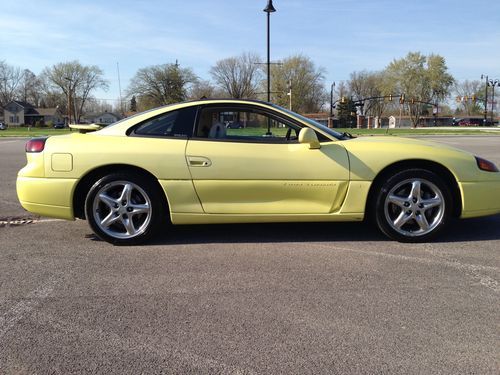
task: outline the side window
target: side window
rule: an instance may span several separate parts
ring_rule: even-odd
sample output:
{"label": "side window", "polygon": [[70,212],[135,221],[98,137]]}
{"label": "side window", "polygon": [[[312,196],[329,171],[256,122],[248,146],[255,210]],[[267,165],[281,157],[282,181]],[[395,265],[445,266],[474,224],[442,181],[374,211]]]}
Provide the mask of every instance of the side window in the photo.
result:
{"label": "side window", "polygon": [[207,107],[202,109],[200,114],[195,137],[233,141],[252,142],[279,143],[297,142],[298,134],[301,127],[298,125],[286,122],[265,112],[252,109],[224,107]]}
{"label": "side window", "polygon": [[168,112],[153,118],[149,119],[135,127],[131,135],[148,136],[155,136],[178,137],[184,138],[192,136],[193,127],[197,109],[192,107],[182,109]]}

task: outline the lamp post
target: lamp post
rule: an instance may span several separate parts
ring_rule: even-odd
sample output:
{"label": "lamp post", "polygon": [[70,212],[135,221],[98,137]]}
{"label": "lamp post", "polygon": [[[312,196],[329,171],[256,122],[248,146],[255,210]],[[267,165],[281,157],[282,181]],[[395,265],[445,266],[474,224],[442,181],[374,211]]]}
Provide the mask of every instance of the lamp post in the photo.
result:
{"label": "lamp post", "polygon": [[333,115],[333,93],[335,85],[335,83],[334,81],[331,85],[330,100],[330,116],[332,119]]}
{"label": "lamp post", "polygon": [[268,0],[267,6],[266,7],[263,11],[267,13],[267,101],[270,102],[270,95],[271,91],[270,88],[270,13],[275,12],[276,10],[273,5],[272,0]]}
{"label": "lamp post", "polygon": [[485,104],[483,124],[485,127],[487,120],[487,110],[488,92],[488,77],[489,76],[481,74],[481,79],[485,79],[486,82],[485,87]]}
{"label": "lamp post", "polygon": [[328,127],[333,128],[333,106],[334,108],[333,99],[333,93],[335,85],[335,83],[334,81],[331,85],[330,100],[330,116],[328,122]]}
{"label": "lamp post", "polygon": [[495,86],[500,86],[500,82],[499,79],[494,79],[496,80],[490,79],[488,82],[489,85],[492,86],[492,94],[491,113],[491,126],[493,126],[494,125],[493,120],[494,120],[493,116],[495,99],[495,95],[494,90],[495,90]]}

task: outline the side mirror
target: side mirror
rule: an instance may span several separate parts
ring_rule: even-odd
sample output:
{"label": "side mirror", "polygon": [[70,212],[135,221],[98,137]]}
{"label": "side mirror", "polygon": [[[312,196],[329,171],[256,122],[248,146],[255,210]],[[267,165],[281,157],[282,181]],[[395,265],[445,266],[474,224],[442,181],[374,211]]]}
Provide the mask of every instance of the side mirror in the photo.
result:
{"label": "side mirror", "polygon": [[302,128],[299,133],[298,139],[299,143],[304,144],[309,144],[309,149],[319,149],[321,146],[316,134],[315,131],[310,128]]}

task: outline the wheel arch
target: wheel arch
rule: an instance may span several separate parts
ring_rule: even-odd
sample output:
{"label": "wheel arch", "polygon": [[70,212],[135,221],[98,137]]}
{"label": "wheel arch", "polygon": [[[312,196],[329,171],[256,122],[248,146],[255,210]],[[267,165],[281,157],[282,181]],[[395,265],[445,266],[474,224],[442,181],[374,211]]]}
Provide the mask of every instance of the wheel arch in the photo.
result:
{"label": "wheel arch", "polygon": [[160,191],[168,208],[168,200],[163,189],[155,176],[143,168],[127,164],[111,164],[107,165],[101,166],[89,171],[81,178],[76,187],[73,196],[73,209],[75,218],[85,219],[85,201],[88,191],[97,180],[110,173],[127,172],[138,174],[143,176],[149,179],[155,183]]}
{"label": "wheel arch", "polygon": [[452,195],[452,199],[454,203],[452,215],[458,218],[461,214],[463,204],[459,186],[455,177],[451,171],[440,163],[423,159],[410,159],[396,162],[387,166],[378,173],[371,184],[368,195],[365,208],[366,216],[371,216],[373,211],[371,205],[373,204],[377,191],[385,180],[395,173],[409,169],[416,168],[428,170],[437,174],[441,178],[442,178],[449,188]]}

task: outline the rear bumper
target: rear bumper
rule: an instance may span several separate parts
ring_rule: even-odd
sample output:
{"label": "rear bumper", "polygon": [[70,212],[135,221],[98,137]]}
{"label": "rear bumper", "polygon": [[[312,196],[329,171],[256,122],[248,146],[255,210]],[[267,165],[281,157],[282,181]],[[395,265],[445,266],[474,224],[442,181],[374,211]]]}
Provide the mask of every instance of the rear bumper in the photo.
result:
{"label": "rear bumper", "polygon": [[465,182],[461,183],[462,197],[463,203],[462,218],[468,218],[492,215],[500,213],[500,180],[496,181],[472,182]]}
{"label": "rear bumper", "polygon": [[77,181],[76,179],[35,178],[31,177],[17,176],[16,186],[18,198],[22,206],[28,211],[39,215],[70,220],[74,220],[72,201],[73,194]]}

